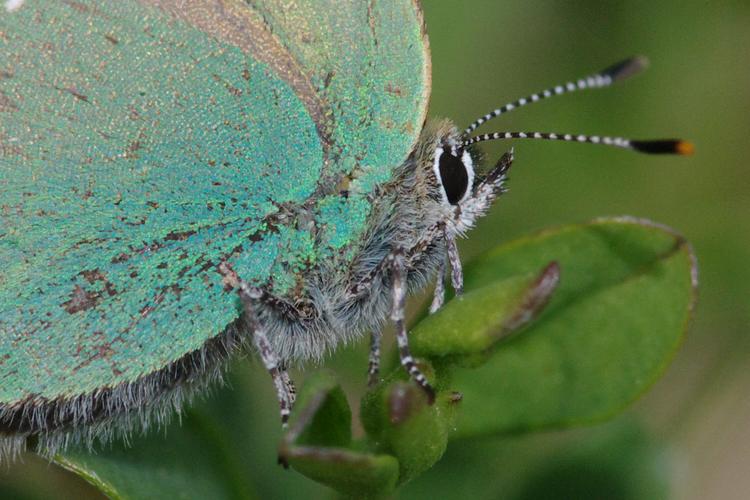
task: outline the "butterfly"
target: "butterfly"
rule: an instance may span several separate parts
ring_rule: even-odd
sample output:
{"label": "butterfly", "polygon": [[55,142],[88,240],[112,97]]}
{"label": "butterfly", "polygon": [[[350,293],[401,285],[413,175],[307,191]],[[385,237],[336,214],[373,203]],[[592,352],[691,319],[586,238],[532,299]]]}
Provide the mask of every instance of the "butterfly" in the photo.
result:
{"label": "butterfly", "polygon": [[447,274],[457,295],[464,290],[457,242],[501,193],[514,155],[506,152],[490,170],[482,171],[478,142],[526,138],[594,143],[649,153],[690,154],[692,145],[680,140],[637,141],[614,137],[528,132],[472,133],[485,122],[525,105],[568,92],[609,86],[644,69],[645,58],[630,59],[587,77],[528,96],[494,110],[462,130],[448,120],[425,120],[430,84],[430,58],[420,7],[415,1],[369,2],[306,0],[283,6],[279,2],[124,0],[119,2],[8,0],[0,12],[0,414],[0,455],[11,455],[35,436],[40,450],[54,451],[67,442],[87,441],[162,418],[181,406],[185,397],[218,379],[227,360],[240,352],[256,352],[271,376],[285,424],[296,396],[287,367],[319,359],[339,345],[371,332],[369,383],[378,382],[381,327],[392,320],[403,367],[432,401],[436,392],[410,353],[404,314],[406,295],[436,281],[431,313],[443,306]]}

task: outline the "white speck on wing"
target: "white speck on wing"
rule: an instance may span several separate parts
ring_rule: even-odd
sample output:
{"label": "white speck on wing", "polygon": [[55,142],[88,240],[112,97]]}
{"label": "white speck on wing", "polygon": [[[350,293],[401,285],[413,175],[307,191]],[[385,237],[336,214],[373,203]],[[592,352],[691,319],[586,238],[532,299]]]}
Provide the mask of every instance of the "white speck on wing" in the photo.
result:
{"label": "white speck on wing", "polygon": [[5,8],[7,12],[12,12],[18,10],[23,4],[25,0],[6,0],[5,3]]}

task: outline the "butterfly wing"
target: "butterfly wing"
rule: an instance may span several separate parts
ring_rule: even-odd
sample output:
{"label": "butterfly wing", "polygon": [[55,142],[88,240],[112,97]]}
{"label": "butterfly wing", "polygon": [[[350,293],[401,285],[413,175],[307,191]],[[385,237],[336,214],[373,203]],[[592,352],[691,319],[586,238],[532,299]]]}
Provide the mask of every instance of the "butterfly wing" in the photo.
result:
{"label": "butterfly wing", "polygon": [[[284,7],[279,2],[187,1],[54,2],[30,0],[0,12],[0,213],[0,403],[5,409],[26,402],[69,398],[130,382],[163,369],[217,335],[240,314],[236,298],[223,287],[216,265],[228,260],[243,278],[283,293],[295,284],[296,275],[355,239],[365,228],[368,195],[407,156],[424,118],[429,82],[428,61],[418,8],[411,2],[296,2]],[[319,235],[287,214],[303,207],[312,213]],[[349,180],[354,196],[343,197],[330,187]]]}

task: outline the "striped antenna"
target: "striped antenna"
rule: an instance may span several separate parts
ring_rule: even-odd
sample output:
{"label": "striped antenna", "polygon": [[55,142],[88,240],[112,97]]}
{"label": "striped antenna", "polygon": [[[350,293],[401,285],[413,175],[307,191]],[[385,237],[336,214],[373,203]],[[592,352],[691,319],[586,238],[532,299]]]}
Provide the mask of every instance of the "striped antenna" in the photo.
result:
{"label": "striped antenna", "polygon": [[649,140],[635,140],[618,137],[548,133],[542,132],[497,132],[473,137],[463,141],[462,146],[465,147],[480,142],[504,139],[529,139],[556,140],[574,142],[599,144],[627,149],[650,154],[667,154],[690,155],[694,152],[693,143],[677,139]]}
{"label": "striped antenna", "polygon": [[607,87],[618,81],[623,80],[640,72],[648,66],[648,60],[643,56],[636,56],[613,65],[599,72],[577,80],[568,82],[562,85],[558,85],[517,100],[494,110],[478,119],[465,129],[464,135],[468,135],[488,120],[528,104],[553,96],[581,90]]}

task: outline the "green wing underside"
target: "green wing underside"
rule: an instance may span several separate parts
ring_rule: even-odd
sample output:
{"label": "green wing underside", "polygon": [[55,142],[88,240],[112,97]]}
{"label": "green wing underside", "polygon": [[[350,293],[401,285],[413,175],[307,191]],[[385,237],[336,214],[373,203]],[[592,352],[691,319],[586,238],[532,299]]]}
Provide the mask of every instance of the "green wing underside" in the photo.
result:
{"label": "green wing underside", "polygon": [[[226,259],[243,278],[283,293],[295,286],[299,276],[323,258],[349,259],[371,209],[367,196],[406,157],[422,125],[429,86],[428,62],[419,11],[411,1],[386,2],[314,1],[287,2],[177,1],[60,2],[27,0],[15,11],[0,10],[0,404],[11,405],[30,398],[65,398],[136,380],[201,347],[240,314],[236,297],[224,289],[215,265]],[[342,197],[333,187],[347,179],[350,196]],[[300,224],[295,213],[312,214],[312,224]]]}

